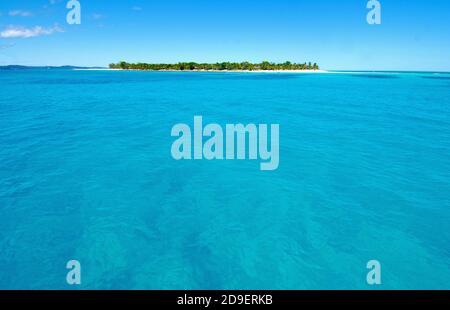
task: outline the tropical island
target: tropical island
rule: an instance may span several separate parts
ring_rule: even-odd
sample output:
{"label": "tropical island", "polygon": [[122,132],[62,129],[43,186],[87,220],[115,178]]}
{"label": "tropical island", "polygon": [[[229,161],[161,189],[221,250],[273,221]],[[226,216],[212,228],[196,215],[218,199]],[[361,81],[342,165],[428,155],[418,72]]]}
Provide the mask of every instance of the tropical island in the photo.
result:
{"label": "tropical island", "polygon": [[128,63],[124,61],[117,63],[113,63],[109,65],[109,69],[128,70],[140,70],[163,71],[319,71],[320,69],[317,63],[294,63],[287,61],[283,63],[276,63],[265,61],[260,63],[240,62],[201,63],[191,62],[181,62],[174,64],[163,64],[141,63]]}

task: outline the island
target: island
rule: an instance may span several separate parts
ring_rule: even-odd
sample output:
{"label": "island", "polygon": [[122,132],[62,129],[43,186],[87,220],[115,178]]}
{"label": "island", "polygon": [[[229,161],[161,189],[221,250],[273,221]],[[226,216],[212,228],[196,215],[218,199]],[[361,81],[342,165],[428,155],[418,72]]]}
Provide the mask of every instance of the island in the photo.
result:
{"label": "island", "polygon": [[275,63],[267,61],[264,61],[260,63],[240,62],[201,63],[191,62],[181,62],[173,64],[163,64],[141,63],[130,63],[123,61],[116,63],[109,64],[109,69],[124,70],[139,70],[162,71],[238,71],[236,72],[243,71],[321,71],[317,63],[293,63],[289,61],[282,63]]}

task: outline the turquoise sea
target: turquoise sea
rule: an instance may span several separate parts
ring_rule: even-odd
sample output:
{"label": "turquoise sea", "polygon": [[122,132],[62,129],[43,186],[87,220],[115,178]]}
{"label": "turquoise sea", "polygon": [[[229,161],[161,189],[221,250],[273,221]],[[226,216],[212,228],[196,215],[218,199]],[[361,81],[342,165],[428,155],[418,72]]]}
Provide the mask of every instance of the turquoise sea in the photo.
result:
{"label": "turquoise sea", "polygon": [[[450,289],[450,73],[351,72],[324,74],[232,73],[195,73],[47,70],[0,70],[0,289],[434,289]],[[194,115],[202,115],[205,123],[253,123],[280,124],[280,165],[277,171],[259,171],[259,161],[175,161],[171,156],[171,127],[178,123],[192,124]],[[382,267],[382,286],[372,287],[366,283],[367,261],[378,260]],[[77,259],[81,264],[82,285],[74,287],[66,283],[66,262]]]}

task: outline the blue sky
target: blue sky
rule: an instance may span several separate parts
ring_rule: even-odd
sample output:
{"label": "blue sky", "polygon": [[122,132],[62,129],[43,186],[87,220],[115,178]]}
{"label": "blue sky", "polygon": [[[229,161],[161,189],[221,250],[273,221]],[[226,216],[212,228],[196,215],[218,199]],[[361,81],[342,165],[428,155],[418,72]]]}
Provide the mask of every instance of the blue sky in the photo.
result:
{"label": "blue sky", "polygon": [[167,62],[190,61],[206,62],[229,61],[271,61],[318,62],[323,69],[374,70],[415,70],[450,71],[450,0],[379,0],[382,6],[382,24],[373,26],[366,22],[367,0],[223,0],[219,1],[213,0],[80,0],[82,7],[82,25],[67,25],[66,20],[66,0],[0,0],[0,64],[102,66],[121,60],[132,62]]}

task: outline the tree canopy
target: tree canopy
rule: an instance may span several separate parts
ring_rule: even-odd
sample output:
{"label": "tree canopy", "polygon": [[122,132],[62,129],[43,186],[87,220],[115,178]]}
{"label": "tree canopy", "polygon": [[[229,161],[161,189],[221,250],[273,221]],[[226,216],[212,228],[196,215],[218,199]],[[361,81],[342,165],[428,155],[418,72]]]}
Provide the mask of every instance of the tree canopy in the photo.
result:
{"label": "tree canopy", "polygon": [[266,71],[283,70],[319,70],[317,63],[312,64],[311,62],[307,63],[292,63],[288,61],[281,63],[276,63],[265,61],[260,63],[240,62],[203,63],[189,62],[181,62],[174,64],[162,64],[140,63],[129,63],[122,61],[108,66],[112,69],[137,70],[147,70],[192,71],[255,71],[262,70]]}

